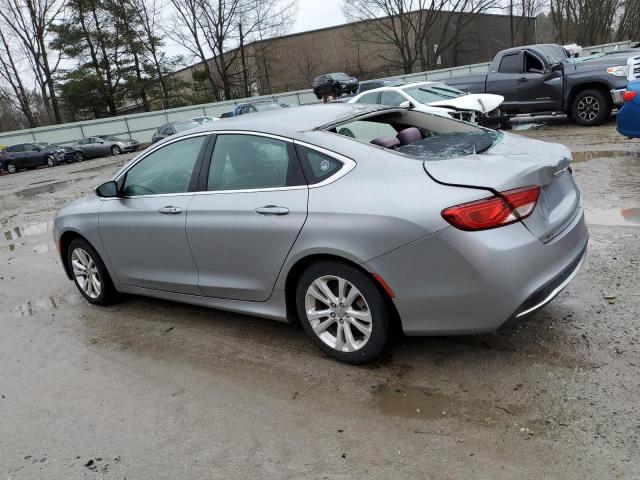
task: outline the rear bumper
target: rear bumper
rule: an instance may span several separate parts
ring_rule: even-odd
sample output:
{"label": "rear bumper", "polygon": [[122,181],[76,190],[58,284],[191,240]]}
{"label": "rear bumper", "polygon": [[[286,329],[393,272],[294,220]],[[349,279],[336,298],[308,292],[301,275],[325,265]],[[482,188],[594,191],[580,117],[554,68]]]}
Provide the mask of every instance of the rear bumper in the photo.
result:
{"label": "rear bumper", "polygon": [[437,233],[365,263],[364,268],[380,275],[395,293],[395,304],[400,316],[405,333],[409,335],[439,335],[484,333],[496,330],[515,316],[521,318],[548,303],[577,273],[584,257],[588,240],[588,233],[581,210],[569,226],[557,237],[543,244],[520,223],[497,229],[477,232],[465,232],[449,227]]}
{"label": "rear bumper", "polygon": [[624,88],[622,89],[614,89],[610,91],[612,99],[613,104],[618,107],[622,106],[624,102],[623,97],[623,95],[626,89]]}

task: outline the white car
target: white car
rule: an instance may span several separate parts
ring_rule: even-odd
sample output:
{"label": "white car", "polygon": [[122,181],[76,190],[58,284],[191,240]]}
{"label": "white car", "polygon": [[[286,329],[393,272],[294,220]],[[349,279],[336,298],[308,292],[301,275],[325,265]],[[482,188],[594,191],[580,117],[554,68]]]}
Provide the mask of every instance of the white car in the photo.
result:
{"label": "white car", "polygon": [[416,82],[398,86],[383,87],[364,92],[349,100],[349,103],[378,104],[411,108],[418,111],[444,116],[449,116],[474,123],[483,123],[486,119],[500,117],[499,107],[504,100],[503,96],[491,94],[470,94],[439,82]]}
{"label": "white car", "polygon": [[199,123],[203,125],[206,124],[220,120],[221,119],[217,117],[207,116],[201,116],[199,117],[195,117],[191,119],[191,120]]}

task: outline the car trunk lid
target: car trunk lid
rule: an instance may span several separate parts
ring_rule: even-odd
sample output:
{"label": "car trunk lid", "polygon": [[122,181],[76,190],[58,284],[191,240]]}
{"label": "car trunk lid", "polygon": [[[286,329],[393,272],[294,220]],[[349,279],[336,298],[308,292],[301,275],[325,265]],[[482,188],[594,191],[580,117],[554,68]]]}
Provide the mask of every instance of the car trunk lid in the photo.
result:
{"label": "car trunk lid", "polygon": [[[507,133],[484,131],[480,134],[455,134],[457,141],[451,138],[452,150],[445,155],[430,157],[428,148],[419,155],[429,158],[424,161],[425,171],[436,181],[445,184],[485,189],[497,193],[529,186],[540,186],[541,190],[538,202],[533,213],[522,222],[541,242],[548,242],[563,231],[580,211],[580,195],[570,170],[571,152],[563,145],[543,142]],[[473,140],[472,147],[460,139],[470,135],[477,135],[482,141]],[[415,144],[407,147],[415,148],[413,152],[403,151],[404,147],[400,147],[399,151],[412,155],[416,155]],[[484,148],[491,133],[493,137],[493,143]],[[422,145],[427,144],[429,139],[424,139]]]}

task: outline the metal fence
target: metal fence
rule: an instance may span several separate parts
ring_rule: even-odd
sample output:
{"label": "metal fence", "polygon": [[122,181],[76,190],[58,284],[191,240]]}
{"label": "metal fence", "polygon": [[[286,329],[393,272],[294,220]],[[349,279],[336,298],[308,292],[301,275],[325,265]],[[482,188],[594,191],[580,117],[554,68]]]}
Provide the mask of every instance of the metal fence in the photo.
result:
{"label": "metal fence", "polygon": [[[100,135],[112,135],[129,138],[135,138],[142,142],[148,141],[159,126],[169,122],[185,120],[202,115],[217,116],[234,108],[237,104],[249,101],[268,100],[300,105],[319,102],[311,90],[299,90],[275,95],[261,96],[184,107],[94,120],[0,133],[0,144],[7,145],[35,141],[54,143],[62,143],[71,142],[81,138]],[[453,76],[487,72],[489,63],[474,64],[392,77],[406,82],[445,79]],[[583,55],[601,52],[608,52],[630,47],[633,42],[626,41],[583,48]]]}

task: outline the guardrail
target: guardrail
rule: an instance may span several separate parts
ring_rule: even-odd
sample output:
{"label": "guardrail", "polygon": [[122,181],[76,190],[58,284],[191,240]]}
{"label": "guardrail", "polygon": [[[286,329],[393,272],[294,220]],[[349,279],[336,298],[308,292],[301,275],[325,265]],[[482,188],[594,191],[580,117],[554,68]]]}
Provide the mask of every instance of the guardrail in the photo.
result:
{"label": "guardrail", "polygon": [[[112,135],[137,139],[142,142],[147,142],[159,126],[169,122],[185,120],[201,115],[218,116],[234,108],[237,104],[249,101],[268,100],[300,105],[318,102],[311,89],[273,95],[259,96],[229,101],[217,102],[143,113],[125,115],[114,117],[8,132],[0,134],[0,144],[7,145],[35,141],[54,143],[62,143],[71,142],[81,138],[100,135]],[[415,81],[437,80],[459,75],[488,72],[489,62],[396,76],[392,78],[408,82]],[[630,47],[633,42],[627,41],[582,48],[584,54],[603,52],[608,52]]]}

